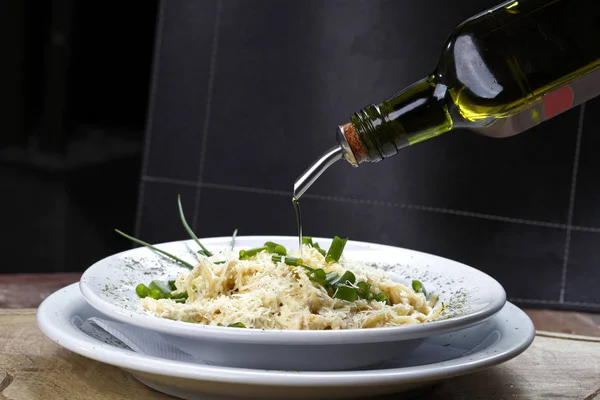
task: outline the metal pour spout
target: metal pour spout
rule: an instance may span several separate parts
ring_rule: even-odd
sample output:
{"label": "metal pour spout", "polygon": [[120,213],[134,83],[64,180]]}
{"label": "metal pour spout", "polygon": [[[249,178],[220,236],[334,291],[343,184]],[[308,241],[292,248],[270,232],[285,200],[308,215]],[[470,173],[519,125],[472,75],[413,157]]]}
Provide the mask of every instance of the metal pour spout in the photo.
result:
{"label": "metal pour spout", "polygon": [[325,153],[312,165],[294,182],[294,197],[297,201],[304,193],[318,178],[323,172],[335,162],[344,158],[345,151],[341,144],[330,149]]}

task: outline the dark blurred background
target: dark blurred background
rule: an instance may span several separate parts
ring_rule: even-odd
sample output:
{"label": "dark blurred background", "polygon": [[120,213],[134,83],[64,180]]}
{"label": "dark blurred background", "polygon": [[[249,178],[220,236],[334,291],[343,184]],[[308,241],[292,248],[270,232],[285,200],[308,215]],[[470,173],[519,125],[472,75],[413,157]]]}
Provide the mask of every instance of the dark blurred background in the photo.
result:
{"label": "dark blurred background", "polygon": [[[113,232],[116,227],[154,243],[187,238],[177,218],[176,195],[181,193],[185,207],[199,237],[229,235],[237,227],[241,234],[296,234],[296,225],[290,199],[294,179],[334,142],[334,127],[347,121],[350,114],[372,102],[381,100],[431,72],[449,32],[463,20],[496,4],[498,0],[308,0],[296,2],[269,0],[185,0],[89,3],[55,0],[41,6],[30,1],[9,1],[0,3],[1,87],[0,155],[2,272],[52,272],[81,271],[100,258],[132,246]],[[593,156],[599,147],[600,99],[593,100],[514,138],[499,140],[459,131],[425,142],[381,163],[355,169],[341,162],[331,168],[302,198],[305,233],[314,236],[348,235],[351,239],[379,242],[429,252],[467,263],[496,277],[505,287],[511,300],[523,306],[600,310],[600,269],[595,265],[600,256],[599,158]]]}
{"label": "dark blurred background", "polygon": [[128,247],[112,230],[117,227],[133,231],[138,191],[158,7],[158,1],[131,2],[87,2],[60,0],[41,2],[10,0],[0,2],[0,48],[2,52],[0,67],[0,182],[1,188],[0,231],[4,256],[2,272],[40,272],[81,271],[94,260]]}

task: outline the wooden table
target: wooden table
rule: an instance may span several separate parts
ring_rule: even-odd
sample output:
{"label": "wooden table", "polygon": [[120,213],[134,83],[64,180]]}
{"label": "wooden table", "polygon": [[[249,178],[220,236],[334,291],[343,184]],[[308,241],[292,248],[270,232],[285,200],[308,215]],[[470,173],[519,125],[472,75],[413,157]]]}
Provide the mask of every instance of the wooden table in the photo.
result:
{"label": "wooden table", "polygon": [[[116,368],[83,358],[60,347],[45,337],[37,327],[35,319],[35,309],[41,300],[57,289],[79,280],[79,274],[54,275],[0,276],[0,400],[107,399],[167,399],[172,398],[147,388],[135,380],[131,375]],[[470,375],[447,380],[401,398],[448,399],[577,399],[589,400],[600,397],[600,332],[598,315],[544,310],[526,310],[539,331],[533,345],[523,354],[504,364]],[[399,399],[398,395],[388,399]]]}

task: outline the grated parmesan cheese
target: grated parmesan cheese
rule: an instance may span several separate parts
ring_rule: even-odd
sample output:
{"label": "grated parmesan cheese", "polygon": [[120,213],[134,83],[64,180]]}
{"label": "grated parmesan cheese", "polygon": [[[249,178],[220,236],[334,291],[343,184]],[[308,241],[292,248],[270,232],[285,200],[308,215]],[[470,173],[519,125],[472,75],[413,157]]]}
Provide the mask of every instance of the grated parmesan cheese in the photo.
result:
{"label": "grated parmesan cheese", "polygon": [[[172,294],[187,293],[188,298],[185,303],[178,303],[170,299],[154,299],[148,296],[140,300],[143,307],[160,317],[187,322],[211,325],[228,325],[240,322],[249,328],[263,329],[310,330],[370,328],[421,323],[440,315],[441,307],[434,307],[438,297],[434,293],[429,301],[423,293],[418,293],[403,284],[392,281],[384,271],[366,267],[363,263],[349,261],[342,257],[339,263],[326,264],[324,256],[311,246],[303,245],[301,257],[304,264],[312,268],[321,268],[326,272],[336,272],[341,276],[346,270],[354,273],[357,282],[363,281],[371,285],[371,290],[375,293],[384,292],[390,300],[390,305],[380,301],[361,299],[351,302],[333,298],[323,286],[310,280],[304,268],[288,266],[282,262],[274,263],[269,253],[262,252],[246,260],[239,260],[237,252],[229,251],[208,257],[201,257],[197,266],[191,271],[181,274],[175,281],[176,290]],[[300,257],[300,252],[296,251],[292,256]],[[214,264],[219,261],[226,261],[221,264]]]}

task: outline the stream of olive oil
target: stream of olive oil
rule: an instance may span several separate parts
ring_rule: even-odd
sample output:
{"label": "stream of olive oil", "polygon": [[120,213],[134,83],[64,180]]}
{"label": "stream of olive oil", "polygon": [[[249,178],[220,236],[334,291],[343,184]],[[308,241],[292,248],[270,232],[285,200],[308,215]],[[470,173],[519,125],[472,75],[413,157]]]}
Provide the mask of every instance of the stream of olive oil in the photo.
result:
{"label": "stream of olive oil", "polygon": [[302,221],[299,203],[299,200],[295,197],[293,197],[292,200],[295,209],[297,222],[298,236],[299,244],[299,248],[300,254],[302,251]]}

